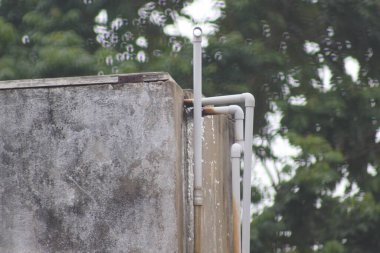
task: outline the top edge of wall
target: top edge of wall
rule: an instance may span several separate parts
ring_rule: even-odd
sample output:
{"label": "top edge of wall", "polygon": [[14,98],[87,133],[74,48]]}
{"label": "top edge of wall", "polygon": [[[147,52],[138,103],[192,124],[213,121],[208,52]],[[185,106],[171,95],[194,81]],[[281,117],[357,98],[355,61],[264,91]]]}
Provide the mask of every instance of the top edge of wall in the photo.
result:
{"label": "top edge of wall", "polygon": [[134,83],[151,82],[166,81],[173,78],[167,73],[165,72],[149,72],[145,73],[137,73],[114,75],[92,76],[70,77],[52,78],[34,79],[14,80],[0,81],[0,90],[13,89],[41,88],[55,87],[70,86],[82,86],[86,85],[107,84],[119,84]]}

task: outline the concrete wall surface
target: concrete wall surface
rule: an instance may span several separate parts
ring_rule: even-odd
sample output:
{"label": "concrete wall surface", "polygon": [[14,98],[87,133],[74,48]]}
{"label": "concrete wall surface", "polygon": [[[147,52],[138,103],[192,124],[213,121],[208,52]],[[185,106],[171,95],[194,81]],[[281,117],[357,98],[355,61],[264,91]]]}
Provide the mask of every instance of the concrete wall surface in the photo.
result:
{"label": "concrete wall surface", "polygon": [[[192,124],[183,107],[183,91],[167,73],[144,73],[137,74],[109,76],[5,81],[0,82],[0,253],[37,252],[128,252],[133,253],[166,252],[193,252],[192,169]],[[231,176],[229,158],[229,149],[232,136],[228,117],[214,116],[205,118],[204,161],[205,206],[204,211],[204,252],[231,252]]]}
{"label": "concrete wall surface", "polygon": [[[24,88],[0,90],[0,189],[1,193],[0,230],[0,252],[140,252],[183,252],[183,242],[181,213],[183,208],[178,200],[182,193],[182,154],[181,149],[182,91],[168,76],[151,74],[146,76],[126,76],[112,80],[95,77],[90,80],[96,80],[95,84],[77,86],[74,80],[66,85],[62,85],[63,79],[39,80],[38,84],[26,83]],[[16,81],[14,87],[21,85]],[[38,86],[50,88],[35,88]]]}

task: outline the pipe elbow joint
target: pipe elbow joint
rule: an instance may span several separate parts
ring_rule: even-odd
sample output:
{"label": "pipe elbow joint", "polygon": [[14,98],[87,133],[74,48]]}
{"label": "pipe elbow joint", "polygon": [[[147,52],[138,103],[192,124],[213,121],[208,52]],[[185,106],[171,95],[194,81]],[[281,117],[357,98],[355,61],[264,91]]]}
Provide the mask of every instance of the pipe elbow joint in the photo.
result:
{"label": "pipe elbow joint", "polygon": [[240,144],[236,143],[234,143],[231,147],[231,157],[234,158],[240,158],[242,153],[242,148]]}
{"label": "pipe elbow joint", "polygon": [[229,108],[231,114],[235,114],[234,115],[235,120],[244,120],[244,112],[240,106],[236,105],[230,105]]}
{"label": "pipe elbow joint", "polygon": [[243,93],[242,95],[244,96],[245,104],[246,107],[255,107],[255,97],[250,93]]}

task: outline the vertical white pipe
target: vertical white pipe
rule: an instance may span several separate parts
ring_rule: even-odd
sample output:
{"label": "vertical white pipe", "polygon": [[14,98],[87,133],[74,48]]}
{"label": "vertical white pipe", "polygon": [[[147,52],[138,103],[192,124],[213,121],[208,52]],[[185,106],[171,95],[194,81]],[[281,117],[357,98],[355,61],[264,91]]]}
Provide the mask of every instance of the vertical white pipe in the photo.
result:
{"label": "vertical white pipe", "polygon": [[244,130],[244,119],[236,119],[235,117],[235,142],[239,143],[241,147],[244,147]]}
{"label": "vertical white pipe", "polygon": [[254,106],[246,106],[246,125],[245,129],[244,156],[244,161],[243,184],[243,206],[242,229],[242,253],[250,253],[250,216],[251,194],[251,181],[252,159],[252,153],[253,131]]}
{"label": "vertical white pipe", "polygon": [[232,204],[233,210],[233,253],[241,253],[241,242],[240,211],[240,160],[242,151],[242,147],[238,143],[234,143],[231,147],[232,183],[233,200]]}
{"label": "vertical white pipe", "polygon": [[193,31],[193,76],[194,108],[194,128],[193,132],[194,158],[194,193],[193,197],[194,205],[194,253],[202,253],[202,243],[203,207],[202,209],[203,201],[203,195],[202,182],[203,178],[202,165],[202,107],[201,103],[202,95],[202,51],[201,47],[202,35],[202,30],[197,26]]}
{"label": "vertical white pipe", "polygon": [[194,205],[202,205],[203,200],[202,191],[202,102],[201,104],[202,96],[202,52],[201,45],[202,37],[202,32],[201,28],[197,27],[193,29],[193,75],[194,85],[193,89],[194,95],[194,141],[193,139],[194,147]]}

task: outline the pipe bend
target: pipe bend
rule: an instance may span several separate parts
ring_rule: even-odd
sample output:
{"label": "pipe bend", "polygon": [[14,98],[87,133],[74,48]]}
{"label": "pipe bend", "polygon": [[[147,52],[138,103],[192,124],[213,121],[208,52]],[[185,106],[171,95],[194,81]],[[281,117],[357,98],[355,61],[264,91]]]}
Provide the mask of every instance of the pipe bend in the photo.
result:
{"label": "pipe bend", "polygon": [[230,105],[228,106],[231,114],[234,114],[234,118],[237,120],[244,120],[244,112],[240,106],[236,105]]}
{"label": "pipe bend", "polygon": [[255,107],[255,97],[250,93],[242,93],[242,95],[244,98],[245,102],[245,106],[248,107]]}
{"label": "pipe bend", "polygon": [[235,120],[244,120],[245,118],[243,109],[240,106],[236,105],[227,105],[229,106],[210,107],[204,107],[202,108],[202,112],[204,115],[223,114],[233,114]]}
{"label": "pipe bend", "polygon": [[234,143],[231,147],[231,157],[234,158],[240,158],[242,153],[242,148],[240,144],[236,143]]}
{"label": "pipe bend", "polygon": [[[242,93],[242,94],[211,97],[202,98],[202,104],[203,106],[208,105],[224,105],[234,103],[239,103],[244,102],[246,107],[255,107],[255,97],[250,93]],[[189,106],[193,104],[193,99],[184,99],[184,104]]]}

